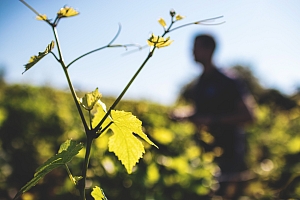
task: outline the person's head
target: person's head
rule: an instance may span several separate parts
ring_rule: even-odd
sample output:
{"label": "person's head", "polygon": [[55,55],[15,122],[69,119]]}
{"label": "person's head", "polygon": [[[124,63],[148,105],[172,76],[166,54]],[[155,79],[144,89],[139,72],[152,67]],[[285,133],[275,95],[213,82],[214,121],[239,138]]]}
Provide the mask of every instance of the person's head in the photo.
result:
{"label": "person's head", "polygon": [[212,56],[216,47],[216,43],[213,37],[209,35],[203,34],[197,36],[194,41],[194,45],[193,52],[195,61],[200,63],[204,65],[210,63],[212,59]]}

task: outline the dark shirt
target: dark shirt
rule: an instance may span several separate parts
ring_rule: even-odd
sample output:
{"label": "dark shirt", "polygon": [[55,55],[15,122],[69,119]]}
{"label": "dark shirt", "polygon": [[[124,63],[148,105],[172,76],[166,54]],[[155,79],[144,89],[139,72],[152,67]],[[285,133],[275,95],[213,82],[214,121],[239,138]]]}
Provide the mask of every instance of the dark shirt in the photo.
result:
{"label": "dark shirt", "polygon": [[[188,96],[194,103],[196,111],[196,115],[203,116],[211,115],[214,116],[224,116],[237,111],[237,104],[241,101],[245,93],[237,80],[230,78],[216,69],[208,74],[203,74],[189,92]],[[244,156],[245,152],[245,135],[242,129],[237,125],[226,125],[216,123],[207,128],[214,137],[214,142],[213,147],[220,147],[224,150],[222,156],[215,159],[223,173],[239,172],[245,170]]]}
{"label": "dark shirt", "polygon": [[215,70],[209,73],[208,75],[204,74],[201,76],[198,82],[194,87],[191,92],[192,92],[192,98],[195,104],[196,109],[196,113],[204,115],[208,114],[216,114],[218,115],[227,114],[231,112],[235,112],[236,107],[237,103],[241,100],[242,96],[242,92],[237,83],[236,80],[230,78],[219,71],[219,70],[215,69]]}

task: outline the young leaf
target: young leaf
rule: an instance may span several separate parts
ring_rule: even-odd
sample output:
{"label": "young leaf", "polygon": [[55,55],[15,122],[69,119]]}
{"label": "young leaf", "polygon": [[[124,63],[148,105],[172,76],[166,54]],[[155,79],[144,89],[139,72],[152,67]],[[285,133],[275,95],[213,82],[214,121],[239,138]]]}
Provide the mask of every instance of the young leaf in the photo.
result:
{"label": "young leaf", "polygon": [[57,12],[57,16],[58,18],[69,17],[75,16],[79,14],[79,12],[75,10],[75,9],[71,7],[66,6],[62,8]]}
{"label": "young leaf", "polygon": [[21,189],[16,195],[13,199],[16,199],[21,195],[37,184],[40,179],[44,177],[47,173],[51,172],[54,169],[58,167],[63,166],[70,161],[71,161],[74,156],[76,156],[83,147],[83,144],[79,143],[78,145],[75,141],[69,140],[66,141],[66,142],[61,145],[58,154],[57,154],[46,161],[44,164],[37,168],[36,172],[34,175],[33,179],[32,179],[24,186]]}
{"label": "young leaf", "polygon": [[132,169],[145,152],[144,147],[142,143],[133,133],[137,134],[139,136],[147,142],[152,145],[156,146],[147,136],[142,130],[142,122],[129,112],[119,111],[112,110],[111,115],[113,119],[113,123],[110,127],[114,134],[109,138],[109,151],[115,153],[115,154],[125,167],[129,175],[132,171]]}
{"label": "young leaf", "polygon": [[26,72],[28,70],[40,60],[46,55],[51,52],[55,45],[55,43],[53,40],[46,48],[44,52],[39,52],[38,55],[36,55],[32,56],[26,65],[23,66],[25,66],[25,70],[22,74]]}
{"label": "young leaf", "polygon": [[71,146],[69,145],[76,143],[74,141],[69,139],[70,140],[68,140],[61,144],[59,149],[58,152],[59,153],[63,152],[61,151],[65,151]]}
{"label": "young leaf", "polygon": [[174,40],[170,40],[170,37],[166,38],[164,38],[160,36],[155,36],[153,33],[150,38],[147,41],[149,46],[156,46],[158,48],[169,46],[173,41]]}
{"label": "young leaf", "polygon": [[158,23],[159,21],[160,25],[164,27],[165,28],[167,26],[165,20],[163,18],[159,18]]}
{"label": "young leaf", "polygon": [[178,14],[176,16],[176,21],[182,20],[182,19],[186,17]]}
{"label": "young leaf", "polygon": [[[107,113],[106,106],[100,99],[96,102],[95,107],[95,111],[96,111],[92,120],[92,126],[94,129],[103,118],[106,114]],[[102,127],[106,127],[112,120],[109,116],[104,122],[102,125]]]}
{"label": "young leaf", "polygon": [[83,98],[79,99],[80,104],[87,110],[92,110],[95,104],[99,99],[100,101],[100,99],[102,95],[98,92],[98,88],[96,88],[95,91],[85,94],[85,96]]}
{"label": "young leaf", "polygon": [[100,187],[96,186],[95,186],[92,191],[91,193],[92,197],[96,200],[107,200],[107,199],[103,191]]}
{"label": "young leaf", "polygon": [[44,14],[36,16],[36,19],[39,20],[47,20],[47,18],[48,20],[47,15]]}

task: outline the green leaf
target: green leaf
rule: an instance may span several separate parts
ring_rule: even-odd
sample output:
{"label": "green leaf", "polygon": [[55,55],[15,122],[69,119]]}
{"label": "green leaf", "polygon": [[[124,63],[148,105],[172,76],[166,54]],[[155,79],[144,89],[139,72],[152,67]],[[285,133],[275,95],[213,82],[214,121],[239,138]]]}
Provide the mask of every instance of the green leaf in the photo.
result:
{"label": "green leaf", "polygon": [[39,52],[38,55],[31,56],[31,57],[28,62],[28,63],[23,66],[25,66],[25,70],[22,74],[26,72],[28,70],[44,57],[46,55],[51,52],[55,45],[55,43],[53,40],[46,48],[44,52]]}
{"label": "green leaf", "polygon": [[59,153],[47,160],[44,164],[37,168],[36,172],[34,175],[33,179],[32,179],[24,186],[21,189],[16,195],[13,199],[16,199],[21,195],[37,184],[40,179],[44,177],[47,173],[51,172],[54,169],[58,167],[63,166],[67,163],[71,161],[74,156],[76,156],[83,147],[82,143],[77,144],[76,142],[71,140],[68,140],[65,142],[60,146]]}
{"label": "green leaf", "polygon": [[145,152],[144,147],[142,143],[133,133],[137,134],[140,137],[150,144],[156,146],[147,136],[142,130],[142,122],[129,112],[119,111],[112,110],[111,115],[113,119],[113,124],[109,127],[114,133],[109,139],[109,151],[115,153],[115,154],[125,167],[129,175],[132,171],[132,169]]}
{"label": "green leaf", "polygon": [[[113,122],[109,127],[114,133],[109,139],[108,145],[110,152],[114,152],[115,154],[125,167],[129,175],[132,171],[132,169],[145,152],[144,147],[142,143],[133,133],[137,134],[140,137],[150,144],[156,146],[147,136],[142,130],[142,122],[129,112],[120,111],[112,110],[111,115],[106,119],[102,125],[102,127],[105,127],[112,122]],[[93,119],[92,124],[92,128],[96,127],[101,120],[102,120],[106,113],[106,108],[104,103],[99,100],[96,104],[96,112]]]}
{"label": "green leaf", "polygon": [[96,186],[95,186],[92,191],[91,193],[92,197],[96,200],[107,200],[107,199],[103,191],[100,187]]}
{"label": "green leaf", "polygon": [[80,104],[87,110],[91,110],[95,107],[94,106],[98,100],[102,97],[101,92],[100,94],[97,87],[95,90],[95,91],[85,94],[84,97],[79,99]]}
{"label": "green leaf", "polygon": [[74,141],[69,139],[70,140],[68,140],[61,144],[59,149],[58,152],[59,153],[63,152],[61,151],[65,151],[71,146],[69,145],[74,144]]}

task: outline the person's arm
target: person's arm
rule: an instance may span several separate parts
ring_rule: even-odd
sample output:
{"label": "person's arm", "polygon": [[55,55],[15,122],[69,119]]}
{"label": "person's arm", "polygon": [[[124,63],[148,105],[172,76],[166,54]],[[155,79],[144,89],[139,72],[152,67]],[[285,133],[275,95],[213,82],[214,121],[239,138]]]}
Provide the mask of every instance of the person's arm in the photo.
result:
{"label": "person's arm", "polygon": [[193,115],[187,118],[191,121],[197,125],[205,125],[207,126],[212,125],[216,125],[220,124],[225,125],[242,125],[247,123],[251,123],[253,122],[255,118],[253,113],[253,109],[255,104],[253,99],[250,95],[242,99],[241,97],[237,102],[235,111],[231,112],[232,113],[213,115]]}

